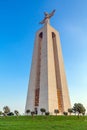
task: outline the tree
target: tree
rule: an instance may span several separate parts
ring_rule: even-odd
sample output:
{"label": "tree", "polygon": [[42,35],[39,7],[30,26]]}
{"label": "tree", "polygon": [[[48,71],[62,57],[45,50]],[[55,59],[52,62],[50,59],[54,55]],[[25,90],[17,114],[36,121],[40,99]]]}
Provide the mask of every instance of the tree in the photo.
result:
{"label": "tree", "polygon": [[6,113],[2,113],[3,116],[7,116],[7,114]]}
{"label": "tree", "polygon": [[72,109],[73,111],[73,113],[75,113],[75,116],[78,110],[78,105],[79,104],[75,103]]}
{"label": "tree", "polygon": [[68,114],[67,112],[63,112],[63,113],[66,117]]}
{"label": "tree", "polygon": [[37,116],[38,112],[38,109],[36,107],[35,109],[35,113]]}
{"label": "tree", "polygon": [[18,110],[14,110],[14,113],[17,117],[19,115],[19,111]]}
{"label": "tree", "polygon": [[33,111],[31,111],[32,118],[34,116],[35,112]]}
{"label": "tree", "polygon": [[8,114],[7,112],[7,116],[14,116],[14,113],[13,112],[9,112]]}
{"label": "tree", "polygon": [[45,108],[41,108],[40,110],[43,116],[43,112],[44,114],[46,112]]}
{"label": "tree", "polygon": [[2,111],[0,111],[0,117],[2,115]]}
{"label": "tree", "polygon": [[69,108],[68,111],[70,114],[70,116],[72,112],[73,114],[73,109],[71,108]]}
{"label": "tree", "polygon": [[10,113],[10,108],[8,106],[4,106],[3,109],[4,113],[6,114]]}
{"label": "tree", "polygon": [[76,115],[77,112],[78,116],[79,116],[79,115],[84,113],[84,115],[86,110],[85,107],[84,108],[83,104],[79,103],[75,103],[73,107],[73,111]]}
{"label": "tree", "polygon": [[82,115],[85,115],[86,110],[84,106],[83,110]]}
{"label": "tree", "polygon": [[31,112],[30,111],[28,108],[26,111],[27,115]]}
{"label": "tree", "polygon": [[59,111],[58,109],[55,109],[54,112],[56,115],[60,112]]}
{"label": "tree", "polygon": [[45,112],[46,117],[47,116],[50,115],[50,112]]}

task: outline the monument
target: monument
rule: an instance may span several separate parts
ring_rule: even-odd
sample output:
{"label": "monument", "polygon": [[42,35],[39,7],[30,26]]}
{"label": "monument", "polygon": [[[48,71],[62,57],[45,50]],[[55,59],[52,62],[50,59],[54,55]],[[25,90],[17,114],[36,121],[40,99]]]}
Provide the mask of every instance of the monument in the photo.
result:
{"label": "monument", "polygon": [[65,73],[63,60],[61,47],[59,33],[51,26],[50,25],[49,21],[52,16],[54,15],[55,11],[54,9],[51,13],[44,13],[45,15],[44,19],[39,23],[44,25],[41,29],[37,31],[35,40],[33,56],[32,61],[30,77],[28,88],[28,92],[27,97],[25,111],[29,109],[30,111],[34,111],[38,113],[39,114],[41,114],[40,109],[42,108],[46,109],[46,112],[50,112],[50,114],[54,114],[54,110],[57,109],[58,109],[61,114],[64,112],[67,112],[68,108],[71,108],[69,94],[67,84],[66,77]]}

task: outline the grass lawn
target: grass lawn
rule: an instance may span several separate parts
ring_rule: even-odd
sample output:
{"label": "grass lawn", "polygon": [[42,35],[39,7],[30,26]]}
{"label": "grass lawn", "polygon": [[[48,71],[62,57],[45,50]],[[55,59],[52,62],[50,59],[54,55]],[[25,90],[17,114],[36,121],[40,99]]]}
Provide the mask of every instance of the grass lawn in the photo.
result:
{"label": "grass lawn", "polygon": [[35,117],[27,116],[20,116],[18,117],[0,117],[0,130],[87,130],[87,116],[82,117],[81,115],[79,119],[77,116],[33,116]]}

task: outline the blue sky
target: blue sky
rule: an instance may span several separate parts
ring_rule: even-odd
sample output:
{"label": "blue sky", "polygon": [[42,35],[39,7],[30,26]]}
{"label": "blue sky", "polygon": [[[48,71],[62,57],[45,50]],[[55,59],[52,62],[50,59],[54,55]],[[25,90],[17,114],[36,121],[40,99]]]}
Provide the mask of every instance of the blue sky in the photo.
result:
{"label": "blue sky", "polygon": [[45,1],[37,0],[39,1],[33,0],[0,0],[0,110],[2,110],[3,106],[7,105],[11,108],[12,112],[15,108],[16,109],[23,113],[24,111],[26,100],[30,70],[31,63],[34,44],[34,40],[36,31],[43,26],[38,24],[43,18],[44,17],[43,12],[45,11],[50,13],[53,9],[57,9],[55,14],[52,18],[50,22],[53,27],[60,32],[60,36],[62,49],[65,66],[68,85],[70,94],[71,101],[72,107],[75,102],[82,102],[87,109],[87,0],[53,0],[43,0]]}

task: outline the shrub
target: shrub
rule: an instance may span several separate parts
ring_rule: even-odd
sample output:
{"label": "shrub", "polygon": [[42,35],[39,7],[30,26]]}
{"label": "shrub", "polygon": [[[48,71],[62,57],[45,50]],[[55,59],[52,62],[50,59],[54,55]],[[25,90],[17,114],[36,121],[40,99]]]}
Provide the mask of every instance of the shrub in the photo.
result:
{"label": "shrub", "polygon": [[54,112],[56,115],[60,112],[59,111],[58,109],[55,109]]}
{"label": "shrub", "polygon": [[9,116],[14,116],[14,113],[12,112],[10,112],[6,115]]}
{"label": "shrub", "polygon": [[45,112],[45,115],[48,115],[46,116],[50,115],[50,112]]}
{"label": "shrub", "polygon": [[31,111],[31,115],[34,116],[35,112],[33,111]]}
{"label": "shrub", "polygon": [[41,108],[40,110],[43,116],[43,112],[44,114],[46,112],[45,108]]}
{"label": "shrub", "polygon": [[28,110],[27,108],[26,113],[29,114],[30,112],[29,108]]}
{"label": "shrub", "polygon": [[73,114],[73,109],[72,108],[68,108],[68,112],[70,113],[70,116],[72,112]]}
{"label": "shrub", "polygon": [[63,112],[63,113],[66,117],[68,114],[68,112]]}
{"label": "shrub", "polygon": [[14,113],[17,117],[19,114],[20,113],[16,110],[14,110]]}

